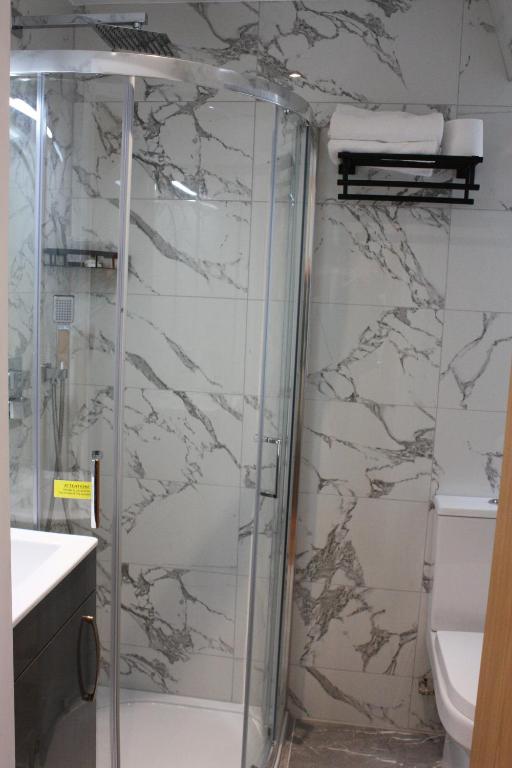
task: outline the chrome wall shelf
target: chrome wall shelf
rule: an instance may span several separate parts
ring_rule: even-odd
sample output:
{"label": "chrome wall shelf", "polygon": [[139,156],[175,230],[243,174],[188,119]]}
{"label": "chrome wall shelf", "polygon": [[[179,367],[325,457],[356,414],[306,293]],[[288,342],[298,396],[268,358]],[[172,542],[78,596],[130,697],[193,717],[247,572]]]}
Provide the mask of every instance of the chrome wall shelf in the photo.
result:
{"label": "chrome wall shelf", "polygon": [[44,266],[53,267],[70,267],[116,269],[118,254],[115,252],[91,249],[57,248],[46,248],[43,253],[43,260]]}
{"label": "chrome wall shelf", "polygon": [[[423,202],[474,205],[474,199],[470,197],[470,192],[478,190],[480,186],[475,183],[475,168],[484,158],[476,156],[461,156],[339,152],[338,156],[339,160],[339,177],[337,184],[343,188],[338,195],[338,200],[354,200],[408,202],[415,204]],[[461,182],[445,181],[409,180],[405,178],[390,180],[353,178],[359,168],[370,167],[384,170],[388,169],[409,168],[455,171],[455,176]],[[382,188],[419,189],[433,191],[459,192],[461,194],[447,195],[429,195],[361,193],[349,190],[357,187]]]}

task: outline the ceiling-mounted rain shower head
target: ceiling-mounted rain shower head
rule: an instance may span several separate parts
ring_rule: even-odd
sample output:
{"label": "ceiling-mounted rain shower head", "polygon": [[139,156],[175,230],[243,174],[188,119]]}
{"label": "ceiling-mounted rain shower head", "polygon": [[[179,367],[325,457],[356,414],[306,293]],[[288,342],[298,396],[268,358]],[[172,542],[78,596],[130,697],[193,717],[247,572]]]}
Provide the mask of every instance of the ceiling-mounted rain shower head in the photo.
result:
{"label": "ceiling-mounted rain shower head", "polygon": [[105,24],[99,24],[94,26],[96,32],[113,51],[120,51],[141,53],[169,57],[175,57],[175,52],[173,49],[169,38],[167,34],[148,31],[140,29],[136,29]]}
{"label": "ceiling-mounted rain shower head", "polygon": [[169,38],[166,33],[153,32],[142,29],[143,25],[147,24],[147,13],[129,13],[95,14],[78,13],[73,15],[35,16],[13,16],[12,29],[15,34],[21,34],[24,29],[42,29],[74,27],[92,27],[113,52],[132,52],[157,55],[167,57],[176,56]]}

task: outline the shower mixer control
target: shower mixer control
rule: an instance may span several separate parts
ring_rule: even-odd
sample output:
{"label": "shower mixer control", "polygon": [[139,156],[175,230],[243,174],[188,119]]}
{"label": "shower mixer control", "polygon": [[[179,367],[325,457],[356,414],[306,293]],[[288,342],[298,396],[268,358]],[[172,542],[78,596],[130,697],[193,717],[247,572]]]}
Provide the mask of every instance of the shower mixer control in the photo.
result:
{"label": "shower mixer control", "polygon": [[29,374],[22,370],[22,361],[21,357],[9,358],[8,379],[8,396],[9,420],[14,421],[20,421],[29,416],[31,412],[30,405],[30,400],[24,396],[24,390],[29,386],[30,380]]}

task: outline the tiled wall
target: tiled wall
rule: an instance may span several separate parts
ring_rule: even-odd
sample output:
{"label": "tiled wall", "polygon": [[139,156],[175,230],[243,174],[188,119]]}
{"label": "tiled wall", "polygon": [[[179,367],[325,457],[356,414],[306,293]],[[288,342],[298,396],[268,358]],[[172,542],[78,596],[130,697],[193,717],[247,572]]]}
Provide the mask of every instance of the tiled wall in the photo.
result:
{"label": "tiled wall", "polygon": [[389,204],[341,204],[335,201],[335,169],[326,157],[324,133],[320,156],[308,381],[292,654],[290,704],[296,715],[364,724],[430,727],[437,723],[432,699],[417,695],[418,679],[429,670],[425,644],[427,594],[431,572],[423,566],[430,499],[435,492],[497,496],[508,373],[512,348],[510,212],[512,198],[510,146],[512,84],[507,81],[486,0],[477,2],[417,0],[394,5],[337,1],[263,6],[261,37],[265,52],[264,70],[271,75],[283,64],[306,75],[301,92],[311,100],[320,119],[325,123],[338,99],[419,112],[427,106],[442,109],[446,115],[475,115],[485,119],[485,160],[478,177],[482,186],[475,209],[440,206],[399,207]]}
{"label": "tiled wall", "polygon": [[485,121],[485,161],[478,174],[482,187],[474,209],[444,206],[342,205],[336,201],[335,169],[327,159],[323,132],[320,156],[309,363],[291,674],[290,707],[301,716],[366,724],[429,727],[436,724],[433,702],[417,695],[417,680],[429,669],[424,642],[427,593],[431,575],[425,553],[428,511],[432,492],[496,496],[498,486],[508,369],[512,347],[511,259],[512,203],[510,136],[512,129],[512,84],[507,80],[486,0],[312,0],[303,2],[178,5],[150,8],[151,22],[167,30],[180,55],[250,71],[258,70],[274,81],[289,84],[288,72],[297,70],[304,75],[297,89],[311,101],[321,123],[325,125],[337,100],[419,111],[432,106],[450,115],[480,115]]}

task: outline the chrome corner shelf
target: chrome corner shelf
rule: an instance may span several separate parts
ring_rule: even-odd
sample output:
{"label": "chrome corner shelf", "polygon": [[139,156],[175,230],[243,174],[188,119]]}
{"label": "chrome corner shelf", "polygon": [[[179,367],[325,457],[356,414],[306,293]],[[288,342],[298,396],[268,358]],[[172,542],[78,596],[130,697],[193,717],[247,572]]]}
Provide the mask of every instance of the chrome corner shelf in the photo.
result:
{"label": "chrome corner shelf", "polygon": [[[396,154],[340,152],[338,156],[339,160],[339,177],[337,184],[342,187],[342,192],[338,194],[338,200],[383,201],[418,203],[441,203],[473,205],[474,201],[469,192],[479,190],[480,186],[475,183],[475,167],[483,161],[483,157],[475,156]],[[390,180],[351,178],[361,167],[370,167],[384,170],[389,169],[410,168],[438,170],[453,170],[459,182],[446,181],[408,180],[404,178],[398,180]],[[460,195],[448,196],[437,195],[385,194],[349,192],[351,187],[418,189],[435,191],[460,192]]]}

